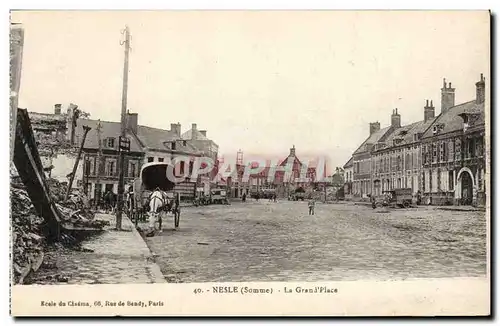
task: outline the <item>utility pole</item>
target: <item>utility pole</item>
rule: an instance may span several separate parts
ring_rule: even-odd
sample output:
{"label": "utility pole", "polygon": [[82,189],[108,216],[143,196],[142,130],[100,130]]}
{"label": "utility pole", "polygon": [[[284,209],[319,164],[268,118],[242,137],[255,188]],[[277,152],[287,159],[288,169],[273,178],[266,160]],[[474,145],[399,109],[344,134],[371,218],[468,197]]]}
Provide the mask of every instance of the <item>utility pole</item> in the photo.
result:
{"label": "utility pole", "polygon": [[67,201],[69,197],[74,179],[76,174],[79,163],[84,146],[86,138],[86,137],[91,128],[87,126],[83,126],[84,133],[74,166],[71,175],[67,190],[65,197],[65,201]]}
{"label": "utility pole", "polygon": [[[121,45],[124,45],[124,58],[123,81],[122,99],[121,116],[121,132],[120,139],[124,139],[126,136],[126,115],[127,101],[128,81],[129,63],[130,41],[130,33],[127,25],[122,33],[125,34],[125,40],[121,42]],[[119,171],[118,196],[117,206],[116,221],[116,229],[121,231],[122,225],[123,202],[124,186],[124,160],[125,152],[120,149],[119,152],[119,163],[118,167]],[[119,148],[121,145],[119,143]]]}

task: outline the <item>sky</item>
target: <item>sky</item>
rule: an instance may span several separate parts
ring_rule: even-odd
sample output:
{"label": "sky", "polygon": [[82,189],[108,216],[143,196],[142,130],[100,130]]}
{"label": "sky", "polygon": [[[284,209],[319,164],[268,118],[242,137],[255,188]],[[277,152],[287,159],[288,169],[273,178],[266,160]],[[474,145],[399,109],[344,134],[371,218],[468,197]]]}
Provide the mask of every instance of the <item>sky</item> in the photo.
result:
{"label": "sky", "polygon": [[240,148],[246,157],[285,158],[293,144],[299,157],[329,157],[328,171],[345,164],[352,153],[369,136],[369,122],[379,121],[382,128],[389,125],[392,110],[397,107],[404,125],[422,120],[425,99],[433,100],[438,115],[440,108],[440,90],[444,77],[456,88],[456,104],[475,98],[475,85],[481,73],[489,80],[489,12],[484,12],[320,11],[122,11],[43,11],[39,12],[21,11],[11,13],[11,21],[24,24],[25,32],[19,107],[38,112],[53,112],[54,103],[74,103],[97,119],[115,121],[120,120],[124,51],[121,30],[128,24],[132,36],[129,74],[128,109],[139,114],[139,124],[168,130],[171,123],[179,122],[184,133],[194,123],[218,144],[220,156],[233,157]]}

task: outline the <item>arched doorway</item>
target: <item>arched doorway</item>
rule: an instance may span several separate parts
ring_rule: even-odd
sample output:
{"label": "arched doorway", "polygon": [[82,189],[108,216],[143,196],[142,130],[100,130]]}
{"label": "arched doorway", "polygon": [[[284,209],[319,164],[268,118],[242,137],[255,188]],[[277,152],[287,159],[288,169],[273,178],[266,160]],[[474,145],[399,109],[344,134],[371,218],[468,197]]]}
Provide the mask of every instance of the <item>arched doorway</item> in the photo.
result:
{"label": "arched doorway", "polygon": [[472,171],[468,168],[462,168],[458,174],[457,183],[458,187],[457,188],[458,194],[457,194],[461,204],[464,205],[471,205],[473,202],[474,192],[473,194],[474,186],[474,181]]}

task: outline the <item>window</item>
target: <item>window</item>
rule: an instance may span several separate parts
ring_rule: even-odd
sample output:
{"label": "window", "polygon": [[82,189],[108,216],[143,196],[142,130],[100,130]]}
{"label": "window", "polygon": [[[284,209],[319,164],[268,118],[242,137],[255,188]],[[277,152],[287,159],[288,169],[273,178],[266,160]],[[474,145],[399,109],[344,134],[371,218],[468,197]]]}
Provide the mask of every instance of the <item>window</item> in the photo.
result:
{"label": "window", "polygon": [[437,162],[437,145],[438,144],[434,143],[432,145],[432,162],[435,163]]}
{"label": "window", "polygon": [[439,157],[440,155],[440,160],[438,161],[443,162],[445,161],[445,142],[440,142],[440,153]]}
{"label": "window", "polygon": [[449,189],[450,191],[454,190],[454,180],[453,171],[448,171],[448,181]]}
{"label": "window", "polygon": [[114,148],[115,144],[115,138],[109,137],[111,138],[108,138],[106,142],[106,146],[109,148]]}
{"label": "window", "polygon": [[107,176],[113,176],[115,173],[115,162],[113,159],[111,162],[111,160],[107,162]]}
{"label": "window", "polygon": [[176,150],[176,142],[174,141],[173,140],[171,148],[172,150]]}
{"label": "window", "polygon": [[460,138],[456,138],[455,143],[455,160],[459,161],[460,159],[461,161],[461,142]]}
{"label": "window", "polygon": [[400,171],[402,167],[401,160],[401,156],[397,156],[397,171]]}
{"label": "window", "polygon": [[85,163],[85,174],[86,176],[91,175],[91,162],[90,160],[86,160]]}
{"label": "window", "polygon": [[476,155],[477,157],[481,157],[484,156],[483,151],[483,140],[484,139],[480,138],[476,140]]}
{"label": "window", "polygon": [[136,171],[137,163],[135,162],[130,162],[129,165],[129,177],[136,177]]}
{"label": "window", "polygon": [[164,162],[164,158],[160,157],[158,158],[158,162]]}
{"label": "window", "polygon": [[406,170],[410,170],[412,168],[412,164],[410,163],[412,163],[410,154],[406,154],[405,164],[405,168]]}
{"label": "window", "polygon": [[183,144],[184,147],[187,146],[187,141],[185,140],[184,139]]}
{"label": "window", "polygon": [[147,158],[148,162],[153,162],[154,161],[154,157],[149,157]]}
{"label": "window", "polygon": [[448,161],[453,161],[454,159],[454,141],[450,139],[448,142]]}

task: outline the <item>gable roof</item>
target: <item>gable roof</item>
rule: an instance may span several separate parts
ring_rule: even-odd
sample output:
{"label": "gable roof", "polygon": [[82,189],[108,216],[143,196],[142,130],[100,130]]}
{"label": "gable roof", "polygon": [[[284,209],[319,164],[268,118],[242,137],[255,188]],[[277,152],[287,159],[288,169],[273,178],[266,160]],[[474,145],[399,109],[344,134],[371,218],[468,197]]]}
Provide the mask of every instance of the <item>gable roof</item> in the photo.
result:
{"label": "gable roof", "polygon": [[442,125],[441,134],[457,131],[463,129],[463,119],[459,115],[463,113],[476,114],[480,114],[480,118],[484,119],[484,103],[477,104],[475,100],[463,103],[450,108],[438,116],[425,132],[422,137],[423,138],[433,137],[434,135],[432,126],[437,125]]}
{"label": "gable roof", "polygon": [[352,155],[361,153],[366,152],[365,147],[366,144],[373,144],[373,145],[381,140],[385,136],[387,132],[391,130],[390,126],[381,129],[371,134],[358,148]]}

